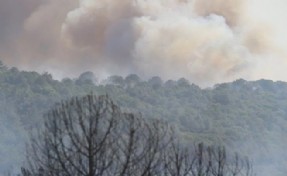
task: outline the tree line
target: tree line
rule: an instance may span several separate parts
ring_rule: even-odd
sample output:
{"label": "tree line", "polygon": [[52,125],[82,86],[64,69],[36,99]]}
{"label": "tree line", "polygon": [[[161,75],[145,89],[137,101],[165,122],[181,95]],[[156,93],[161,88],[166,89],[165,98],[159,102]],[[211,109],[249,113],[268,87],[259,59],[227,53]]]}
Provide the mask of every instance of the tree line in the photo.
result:
{"label": "tree line", "polygon": [[202,143],[195,145],[183,141],[179,132],[169,124],[161,120],[155,119],[146,119],[141,117],[141,114],[123,112],[107,95],[103,96],[97,96],[90,94],[86,96],[73,98],[55,105],[49,112],[44,115],[44,125],[31,135],[30,141],[27,150],[27,163],[22,169],[22,176],[131,176],[254,176],[251,162],[247,158],[239,156],[238,154],[229,154],[224,147],[206,146]]}
{"label": "tree line", "polygon": [[121,108],[132,112],[140,111],[146,119],[155,117],[164,119],[184,133],[184,140],[196,143],[204,142],[206,144],[224,144],[227,150],[235,150],[244,155],[251,155],[256,165],[256,169],[263,172],[272,171],[272,175],[286,176],[287,153],[286,153],[287,141],[283,139],[287,131],[287,100],[287,82],[276,82],[265,80],[252,81],[238,80],[231,83],[218,84],[211,88],[202,89],[184,79],[174,80],[163,80],[157,76],[145,81],[136,75],[129,75],[125,77],[117,76],[112,76],[103,82],[97,81],[91,72],[87,72],[74,79],[55,80],[49,73],[42,73],[23,71],[5,66],[0,62],[0,130],[0,169],[1,173],[19,168],[23,159],[27,130],[42,123],[42,114],[48,110],[54,103],[75,96],[81,96],[94,91],[97,95],[109,94]]}

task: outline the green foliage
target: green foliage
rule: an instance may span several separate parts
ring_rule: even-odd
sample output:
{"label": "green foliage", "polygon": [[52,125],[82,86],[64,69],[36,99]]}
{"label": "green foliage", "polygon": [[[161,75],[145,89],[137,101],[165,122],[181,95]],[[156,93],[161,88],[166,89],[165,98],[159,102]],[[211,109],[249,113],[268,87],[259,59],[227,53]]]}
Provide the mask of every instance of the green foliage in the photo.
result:
{"label": "green foliage", "polygon": [[[6,163],[19,163],[23,144],[27,134],[26,130],[39,125],[43,114],[56,102],[78,95],[84,95],[92,92],[98,95],[109,94],[118,105],[131,112],[141,112],[145,118],[162,118],[175,125],[181,132],[186,140],[194,140],[194,142],[204,142],[208,144],[226,144],[227,148],[239,150],[246,154],[250,154],[264,163],[270,160],[270,155],[275,147],[277,152],[272,155],[287,159],[287,155],[284,151],[287,146],[287,142],[284,137],[287,132],[287,83],[262,80],[250,82],[241,79],[231,83],[220,84],[208,89],[202,89],[184,79],[176,81],[171,80],[164,82],[158,76],[144,82],[136,75],[129,75],[125,78],[118,76],[112,76],[100,84],[95,85],[95,76],[90,72],[83,73],[79,78],[74,80],[66,78],[61,81],[54,80],[51,75],[47,73],[41,74],[34,72],[20,71],[15,68],[8,68],[0,62],[0,128],[1,132],[0,141],[0,154],[3,159],[9,153],[9,158],[0,161],[0,170],[8,167]],[[285,159],[281,163],[287,163]]]}

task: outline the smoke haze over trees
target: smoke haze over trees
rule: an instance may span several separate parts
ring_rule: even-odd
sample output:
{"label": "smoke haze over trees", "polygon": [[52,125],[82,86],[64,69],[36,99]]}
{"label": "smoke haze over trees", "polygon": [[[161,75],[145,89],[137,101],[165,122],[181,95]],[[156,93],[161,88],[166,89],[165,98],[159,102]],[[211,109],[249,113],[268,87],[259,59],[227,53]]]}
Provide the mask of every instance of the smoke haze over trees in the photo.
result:
{"label": "smoke haze over trees", "polygon": [[184,79],[163,81],[160,77],[154,77],[146,81],[135,75],[130,75],[126,77],[113,76],[99,84],[95,76],[90,72],[84,73],[77,79],[66,78],[61,81],[54,80],[50,74],[46,73],[41,74],[34,72],[20,71],[16,68],[8,68],[2,64],[0,74],[0,84],[1,138],[0,155],[5,160],[0,160],[1,170],[10,169],[12,165],[21,165],[21,161],[24,159],[23,150],[28,139],[26,131],[42,123],[42,114],[48,111],[54,103],[77,95],[81,96],[93,92],[98,95],[109,94],[114,100],[125,111],[137,113],[141,112],[143,116],[148,119],[157,118],[166,120],[178,130],[184,140],[198,143],[203,142],[209,145],[219,145],[224,144],[228,150],[233,149],[254,159],[254,163],[258,166],[260,171],[278,176],[284,175],[287,155],[285,151],[287,144],[285,138],[287,122],[286,120],[287,110],[286,100],[287,96],[287,83],[264,80],[252,81],[238,80],[231,83],[219,84],[209,89],[202,89]]}
{"label": "smoke haze over trees", "polygon": [[[198,157],[209,160],[212,153],[208,146],[226,146],[212,152],[224,157],[226,151],[237,152],[254,160],[256,172],[262,176],[286,176],[287,156],[287,100],[287,19],[287,0],[0,0],[0,174],[8,171],[17,172],[24,161],[25,142],[29,140],[29,132],[47,122],[41,117],[52,108],[76,96],[81,97],[91,93],[97,95],[109,95],[127,116],[142,114],[141,118],[137,119],[139,124],[145,124],[156,119],[167,122],[182,140],[180,146],[192,142],[199,145],[193,149],[207,157]],[[173,150],[166,152],[172,154],[185,153],[175,145],[171,145]],[[23,174],[38,170],[31,168],[23,169]],[[125,134],[116,129],[117,135]],[[173,171],[174,165],[166,167]],[[69,128],[64,132],[72,132]],[[103,150],[103,154],[110,153]],[[124,118],[127,123],[131,121]],[[188,156],[185,161],[189,163]]]}

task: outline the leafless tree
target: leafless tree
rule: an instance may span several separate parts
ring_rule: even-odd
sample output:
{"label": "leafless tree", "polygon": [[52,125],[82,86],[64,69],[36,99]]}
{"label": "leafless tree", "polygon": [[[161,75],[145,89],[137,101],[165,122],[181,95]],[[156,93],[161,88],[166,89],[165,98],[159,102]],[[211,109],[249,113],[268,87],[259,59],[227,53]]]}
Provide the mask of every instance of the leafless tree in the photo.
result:
{"label": "leafless tree", "polygon": [[187,146],[183,146],[183,144],[174,139],[170,145],[169,150],[166,150],[167,153],[165,159],[166,166],[165,171],[167,176],[255,176],[252,169],[252,165],[247,158],[242,158],[237,154],[233,155],[235,156],[228,157],[227,153],[224,147],[206,146],[202,143],[196,145],[191,149]]}
{"label": "leafless tree", "polygon": [[165,152],[164,159],[165,157],[165,175],[178,176],[188,176],[191,174],[193,163],[192,159],[190,156],[190,150],[186,147],[183,146],[177,138],[176,140],[174,136],[172,137],[172,141],[169,146],[169,147]]}
{"label": "leafless tree", "polygon": [[62,176],[66,175],[81,176],[126,176],[139,176],[154,175],[161,170],[162,156],[162,152],[169,142],[168,137],[168,124],[157,120],[145,120],[139,116],[141,114],[136,115],[129,113],[122,113],[121,111],[108,96],[98,96],[89,95],[82,98],[74,98],[58,105],[45,115],[45,120],[44,127],[37,134],[32,137],[28,151],[28,170],[23,169],[23,175],[41,175]]}
{"label": "leafless tree", "polygon": [[246,160],[240,159],[238,155],[230,159],[228,158],[224,147],[205,147],[202,143],[192,147],[183,144],[167,123],[160,120],[149,120],[142,118],[140,114],[124,113],[113,102],[108,96],[100,96],[88,95],[81,98],[73,98],[68,101],[64,101],[56,106],[44,116],[44,126],[36,134],[32,136],[29,145],[27,155],[28,165],[22,171],[22,176],[252,176],[251,164]]}
{"label": "leafless tree", "polygon": [[33,174],[38,173],[38,169],[42,168],[46,175],[62,175],[87,176],[104,175],[112,164],[114,160],[114,154],[116,149],[113,147],[116,143],[116,130],[118,122],[117,122],[122,114],[117,106],[106,96],[97,97],[92,95],[89,95],[82,98],[74,98],[57,106],[44,116],[45,120],[44,128],[35,136],[31,140],[28,156],[29,166],[30,170]]}
{"label": "leafless tree", "polygon": [[140,115],[136,116],[133,114],[125,114],[119,123],[119,127],[118,129],[120,134],[117,139],[117,144],[116,161],[114,164],[114,166],[109,175],[124,176],[137,176],[160,175],[162,170],[163,158],[163,154],[170,142],[170,129],[167,124],[159,120],[147,120],[143,119]]}

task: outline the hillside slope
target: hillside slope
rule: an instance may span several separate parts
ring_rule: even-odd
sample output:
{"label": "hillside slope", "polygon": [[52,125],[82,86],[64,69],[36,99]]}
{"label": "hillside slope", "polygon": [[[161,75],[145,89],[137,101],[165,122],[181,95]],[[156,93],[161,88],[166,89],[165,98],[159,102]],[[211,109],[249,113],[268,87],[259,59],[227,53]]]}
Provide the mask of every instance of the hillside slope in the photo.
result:
{"label": "hillside slope", "polygon": [[252,81],[238,80],[231,83],[220,84],[208,89],[202,89],[184,79],[163,81],[158,77],[154,77],[147,81],[142,80],[136,75],[130,75],[124,78],[119,76],[112,76],[98,84],[95,77],[91,72],[84,73],[78,78],[73,80],[68,78],[58,81],[53,79],[51,75],[47,73],[41,74],[33,72],[20,71],[16,68],[11,68],[1,65],[0,72],[0,171],[12,169],[12,165],[17,166],[24,157],[25,143],[27,139],[27,131],[32,128],[41,124],[42,115],[55,103],[73,96],[91,93],[98,94],[108,94],[121,107],[125,110],[135,112],[141,112],[145,118],[162,118],[175,125],[177,129],[181,131],[185,140],[195,142],[203,141],[208,144],[225,144],[229,149],[239,151],[244,154],[251,156],[254,160],[261,161],[257,164],[269,170],[281,172],[286,164],[287,155],[284,151],[287,147],[287,141],[285,135],[287,131],[287,83],[264,80]]}

